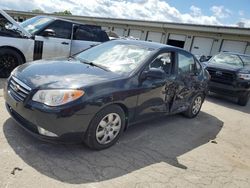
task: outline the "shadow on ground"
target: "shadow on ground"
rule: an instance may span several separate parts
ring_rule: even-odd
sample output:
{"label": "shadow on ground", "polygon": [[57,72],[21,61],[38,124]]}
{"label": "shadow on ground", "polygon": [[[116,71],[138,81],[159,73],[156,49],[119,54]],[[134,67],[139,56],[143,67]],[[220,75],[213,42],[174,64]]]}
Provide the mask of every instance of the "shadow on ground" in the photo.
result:
{"label": "shadow on ground", "polygon": [[3,127],[5,136],[8,142],[15,152],[29,165],[39,172],[45,175],[60,181],[75,184],[102,181],[118,177],[159,162],[165,162],[178,168],[185,169],[189,167],[178,163],[177,157],[206,143],[215,138],[223,126],[223,122],[207,113],[201,112],[197,118],[193,119],[187,119],[179,115],[163,117],[149,122],[135,125],[128,129],[117,144],[108,149],[100,151],[92,151],[82,145],[68,145],[52,144],[44,142],[32,137],[18,126],[11,118],[6,121]]}
{"label": "shadow on ground", "polygon": [[250,114],[250,100],[246,106],[241,106],[237,104],[237,99],[232,97],[225,96],[214,93],[210,93],[212,94],[208,94],[210,95],[206,97],[206,100],[213,103],[223,106],[227,108],[228,108],[240,111],[246,113]]}

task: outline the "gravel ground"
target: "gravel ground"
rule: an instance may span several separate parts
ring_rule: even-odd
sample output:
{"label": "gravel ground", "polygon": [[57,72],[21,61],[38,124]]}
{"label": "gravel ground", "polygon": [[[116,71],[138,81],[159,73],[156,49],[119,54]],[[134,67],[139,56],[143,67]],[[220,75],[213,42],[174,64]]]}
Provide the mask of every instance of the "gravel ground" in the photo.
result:
{"label": "gravel ground", "polygon": [[34,138],[20,128],[10,117],[5,108],[2,92],[4,79],[0,79],[0,168],[0,187],[25,187],[29,188],[40,187],[87,187],[116,188],[127,187],[131,188],[150,187],[154,188],[163,187],[231,187],[250,187],[250,104],[245,107],[240,107],[231,100],[214,95],[208,97],[198,117],[194,119],[187,119],[179,115],[169,116],[136,125],[128,129],[115,146],[102,151],[92,151],[81,145],[64,145],[47,143]]}

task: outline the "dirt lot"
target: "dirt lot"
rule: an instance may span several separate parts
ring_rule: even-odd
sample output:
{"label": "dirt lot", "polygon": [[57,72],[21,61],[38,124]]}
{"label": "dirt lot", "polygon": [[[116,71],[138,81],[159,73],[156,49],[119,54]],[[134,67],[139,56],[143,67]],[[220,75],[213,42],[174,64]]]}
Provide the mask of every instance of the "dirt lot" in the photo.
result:
{"label": "dirt lot", "polygon": [[230,100],[213,95],[207,98],[203,106],[202,111],[196,119],[187,119],[179,115],[171,116],[133,126],[123,135],[118,144],[106,150],[100,151],[92,151],[81,145],[59,145],[43,142],[34,138],[21,129],[10,117],[5,109],[2,93],[3,79],[0,83],[0,177],[0,187],[92,187],[110,188],[115,187],[150,187],[154,188],[161,187],[250,187],[250,104],[246,107],[237,106]]}

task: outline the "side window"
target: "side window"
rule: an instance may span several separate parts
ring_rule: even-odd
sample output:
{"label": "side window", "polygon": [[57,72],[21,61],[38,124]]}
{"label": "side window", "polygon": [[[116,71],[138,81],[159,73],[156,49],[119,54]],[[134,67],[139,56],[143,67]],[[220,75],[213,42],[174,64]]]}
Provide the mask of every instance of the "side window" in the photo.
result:
{"label": "side window", "polygon": [[56,21],[49,25],[46,29],[51,29],[55,31],[55,36],[53,37],[58,38],[71,39],[72,25],[72,23],[63,21],[61,20],[56,20]]}
{"label": "side window", "polygon": [[94,31],[93,29],[86,27],[79,27],[79,29],[78,27],[74,33],[73,39],[76,40],[92,41],[99,41],[98,38],[98,37]]}
{"label": "side window", "polygon": [[178,72],[180,73],[184,73],[188,74],[194,72],[196,69],[196,67],[194,59],[192,55],[190,54],[178,53]]}
{"label": "side window", "polygon": [[202,69],[202,68],[199,62],[197,61],[195,61],[196,66],[195,64],[197,72],[198,73],[200,73]]}
{"label": "side window", "polygon": [[150,68],[158,68],[164,70],[165,73],[166,71],[166,74],[170,74],[171,73],[171,69],[174,61],[173,62],[174,58],[174,53],[170,52],[166,52],[168,53],[163,53],[157,56],[150,65]]}

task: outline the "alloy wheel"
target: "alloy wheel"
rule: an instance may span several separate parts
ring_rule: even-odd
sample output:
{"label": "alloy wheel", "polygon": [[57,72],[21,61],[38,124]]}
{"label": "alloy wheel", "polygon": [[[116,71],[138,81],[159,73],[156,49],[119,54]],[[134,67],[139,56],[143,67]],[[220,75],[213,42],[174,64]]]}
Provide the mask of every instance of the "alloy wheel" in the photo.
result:
{"label": "alloy wheel", "polygon": [[198,96],[194,101],[192,108],[192,112],[195,116],[199,111],[200,109],[202,104],[202,100],[201,96]]}

